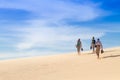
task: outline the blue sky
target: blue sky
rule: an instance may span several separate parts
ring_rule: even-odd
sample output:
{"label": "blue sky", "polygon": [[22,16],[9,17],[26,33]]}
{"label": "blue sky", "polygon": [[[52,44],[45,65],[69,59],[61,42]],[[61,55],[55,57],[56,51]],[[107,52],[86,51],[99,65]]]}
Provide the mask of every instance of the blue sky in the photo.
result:
{"label": "blue sky", "polygon": [[120,4],[119,6],[120,1],[118,0],[1,0],[0,3],[0,58],[18,57],[23,56],[47,55],[50,54],[59,53],[70,52],[74,52],[76,51],[75,47],[76,41],[80,37],[83,43],[83,48],[88,51],[90,44],[90,40],[92,36],[95,36],[95,38],[100,38],[103,43],[103,46],[106,48],[111,47],[115,47],[120,45],[120,15]]}

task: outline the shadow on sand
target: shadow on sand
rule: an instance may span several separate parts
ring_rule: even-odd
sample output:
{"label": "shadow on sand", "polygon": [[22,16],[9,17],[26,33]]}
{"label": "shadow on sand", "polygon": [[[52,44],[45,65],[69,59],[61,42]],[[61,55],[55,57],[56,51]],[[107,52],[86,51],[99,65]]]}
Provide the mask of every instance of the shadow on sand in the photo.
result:
{"label": "shadow on sand", "polygon": [[103,57],[101,58],[109,58],[116,57],[120,57],[120,55],[112,55]]}

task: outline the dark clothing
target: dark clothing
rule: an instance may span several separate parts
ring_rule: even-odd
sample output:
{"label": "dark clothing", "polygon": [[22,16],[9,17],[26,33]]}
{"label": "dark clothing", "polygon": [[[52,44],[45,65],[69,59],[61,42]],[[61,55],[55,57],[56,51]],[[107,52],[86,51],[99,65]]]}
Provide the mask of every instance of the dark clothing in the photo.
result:
{"label": "dark clothing", "polygon": [[95,44],[97,42],[94,40],[92,40],[92,44]]}

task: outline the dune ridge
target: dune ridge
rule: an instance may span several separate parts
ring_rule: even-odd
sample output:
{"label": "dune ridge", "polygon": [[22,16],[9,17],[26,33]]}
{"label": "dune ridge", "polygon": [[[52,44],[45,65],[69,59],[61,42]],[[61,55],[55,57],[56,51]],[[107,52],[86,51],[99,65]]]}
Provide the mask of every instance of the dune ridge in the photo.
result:
{"label": "dune ridge", "polygon": [[47,56],[37,57],[25,58],[9,60],[1,60],[0,63],[0,80],[120,80],[120,47],[115,47],[117,48],[113,48],[105,49],[103,54],[100,55],[102,59],[98,60],[96,54],[91,54],[91,51],[83,52],[86,54],[77,55],[77,53],[62,54],[58,55]]}

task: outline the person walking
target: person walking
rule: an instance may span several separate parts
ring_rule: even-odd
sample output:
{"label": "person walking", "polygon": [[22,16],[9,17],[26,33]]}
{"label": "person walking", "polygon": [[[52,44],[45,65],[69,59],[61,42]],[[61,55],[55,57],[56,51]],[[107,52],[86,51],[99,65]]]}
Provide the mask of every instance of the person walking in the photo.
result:
{"label": "person walking", "polygon": [[95,53],[95,47],[96,41],[94,37],[92,37],[92,39],[90,49],[92,49],[93,53]]}
{"label": "person walking", "polygon": [[95,43],[96,49],[96,53],[98,60],[100,57],[100,50],[102,54],[103,52],[103,46],[99,38],[98,37],[96,44]]}
{"label": "person walking", "polygon": [[78,55],[80,55],[80,51],[84,49],[82,47],[82,43],[80,39],[80,37],[77,41],[77,42],[76,46]]}

